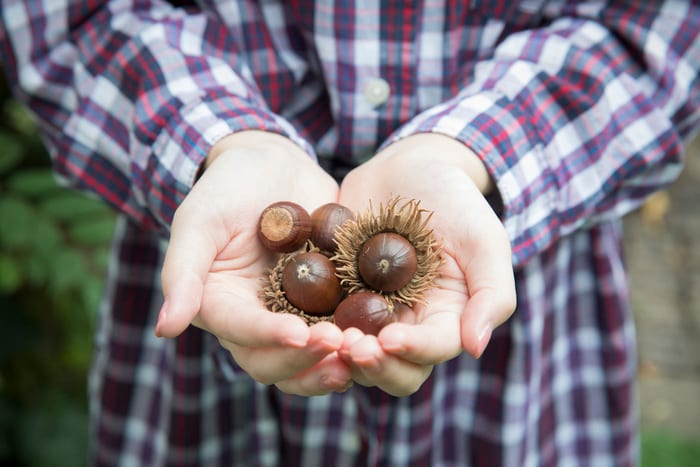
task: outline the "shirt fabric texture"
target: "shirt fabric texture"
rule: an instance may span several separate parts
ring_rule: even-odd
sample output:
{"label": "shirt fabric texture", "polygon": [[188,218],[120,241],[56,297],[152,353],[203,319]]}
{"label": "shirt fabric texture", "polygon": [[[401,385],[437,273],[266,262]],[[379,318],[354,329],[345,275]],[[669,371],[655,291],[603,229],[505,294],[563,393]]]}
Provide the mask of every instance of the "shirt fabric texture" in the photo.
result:
{"label": "shirt fabric texture", "polygon": [[[89,382],[92,430],[91,462],[95,465],[182,466],[630,466],[638,463],[635,397],[635,338],[622,252],[619,218],[676,177],[683,166],[683,144],[694,133],[700,118],[700,1],[406,1],[200,0],[196,1],[122,0],[109,1],[1,0],[0,59],[14,91],[35,113],[58,175],[70,186],[96,194],[121,213],[95,343],[95,358]],[[212,336],[192,327],[175,339],[156,339],[153,331],[161,302],[159,274],[173,212],[189,191],[207,151],[224,135],[249,128],[274,132],[292,139],[338,179],[388,143],[417,133],[436,132],[454,137],[474,150],[487,166],[500,196],[499,212],[512,243],[518,302],[514,316],[496,330],[481,360],[462,355],[438,366],[414,396],[398,398],[356,384],[348,393],[306,398],[284,394],[249,378]],[[367,84],[388,84],[380,101],[366,97]]]}

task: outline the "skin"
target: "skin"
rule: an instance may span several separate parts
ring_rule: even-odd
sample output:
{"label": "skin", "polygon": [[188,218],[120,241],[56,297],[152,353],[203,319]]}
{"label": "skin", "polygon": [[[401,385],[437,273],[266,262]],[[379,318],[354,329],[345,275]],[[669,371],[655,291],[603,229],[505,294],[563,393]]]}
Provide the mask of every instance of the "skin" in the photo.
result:
{"label": "skin", "polygon": [[[436,364],[450,359],[465,351],[477,358],[483,353],[494,328],[506,320],[515,309],[515,291],[509,241],[501,223],[483,198],[493,187],[486,169],[473,152],[456,140],[437,134],[417,134],[393,144],[347,175],[340,187],[293,143],[280,135],[251,131],[231,135],[216,145],[208,156],[206,170],[176,212],[161,277],[165,299],[155,332],[161,337],[175,337],[192,324],[215,335],[240,366],[256,380],[293,394],[314,395],[346,390],[354,382],[367,386],[376,386],[393,395],[409,395],[418,390]],[[270,313],[258,299],[260,278],[272,264],[274,256],[262,248],[256,237],[257,219],[263,208],[275,201],[291,199],[310,211],[327,202],[340,202],[355,211],[366,209],[368,199],[381,203],[395,194],[421,200],[421,206],[434,212],[430,226],[443,245],[440,278],[426,299],[428,304],[400,316],[399,322],[385,327],[376,338],[351,328],[343,332],[331,323],[321,323],[308,327],[298,316]]]}
{"label": "skin", "polygon": [[434,365],[450,359],[465,351],[477,358],[483,353],[494,328],[505,321],[515,309],[515,291],[509,241],[502,224],[482,195],[494,188],[485,168],[473,152],[460,143],[448,137],[436,134],[420,134],[400,140],[348,174],[341,186],[340,203],[357,211],[365,208],[368,198],[385,201],[395,194],[420,200],[422,208],[433,211],[430,226],[442,244],[440,276],[426,298],[427,303],[399,316],[399,322],[385,327],[378,336],[364,335],[355,329],[346,330],[340,357],[352,368],[353,379],[363,385],[376,386],[393,395],[407,395],[416,391],[429,375]]}

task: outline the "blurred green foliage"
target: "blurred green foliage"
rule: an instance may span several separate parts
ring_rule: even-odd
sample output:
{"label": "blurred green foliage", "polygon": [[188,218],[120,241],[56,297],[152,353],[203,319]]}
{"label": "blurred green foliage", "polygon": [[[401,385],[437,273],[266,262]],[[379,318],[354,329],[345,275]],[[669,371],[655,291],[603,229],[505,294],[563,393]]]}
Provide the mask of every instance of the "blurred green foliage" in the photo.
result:
{"label": "blurred green foliage", "polygon": [[642,447],[642,467],[655,467],[659,466],[680,467],[697,467],[700,463],[700,442],[673,434],[669,432],[657,430],[647,430],[642,433],[641,443]]}
{"label": "blurred green foliage", "polygon": [[114,226],[114,214],[101,202],[59,186],[52,174],[49,159],[30,115],[18,102],[10,98],[7,88],[0,83],[0,306],[1,314],[0,339],[0,465],[75,466],[84,464],[88,437],[87,419],[86,374],[90,363],[95,316],[102,290],[108,248]]}

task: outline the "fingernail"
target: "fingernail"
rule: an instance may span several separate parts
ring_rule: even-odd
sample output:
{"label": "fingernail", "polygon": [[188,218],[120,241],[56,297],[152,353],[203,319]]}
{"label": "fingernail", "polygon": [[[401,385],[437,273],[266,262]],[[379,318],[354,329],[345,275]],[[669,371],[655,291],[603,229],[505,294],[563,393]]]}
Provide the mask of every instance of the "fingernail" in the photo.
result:
{"label": "fingernail", "polygon": [[328,375],[323,375],[320,379],[321,386],[328,390],[339,392],[343,392],[348,388],[351,383],[344,379],[340,379],[336,377]]}
{"label": "fingernail", "polygon": [[386,334],[381,336],[380,343],[383,350],[388,351],[396,355],[403,354],[406,350],[405,341],[406,343],[406,338],[404,334],[395,330],[394,332]]}
{"label": "fingernail", "polygon": [[374,372],[380,372],[382,369],[382,363],[380,359],[376,357],[372,356],[367,358],[355,358],[355,362],[364,369]]}
{"label": "fingernail", "polygon": [[348,364],[352,363],[352,359],[350,349],[343,346],[337,352],[338,355],[341,360],[347,364]]}
{"label": "fingernail", "polygon": [[487,346],[490,340],[493,330],[490,324],[491,323],[487,323],[481,330],[477,336],[477,352],[475,356],[476,358],[480,358]]}
{"label": "fingernail", "polygon": [[312,343],[307,345],[307,348],[313,353],[319,353],[326,354],[332,351],[332,350],[336,350],[332,342],[324,340],[317,340]]}
{"label": "fingernail", "polygon": [[308,344],[308,336],[302,337],[298,335],[289,335],[284,338],[284,343],[289,346],[295,348],[305,348]]}
{"label": "fingernail", "polygon": [[165,299],[161,308],[158,315],[157,322],[155,328],[155,335],[162,338],[162,328],[163,324],[167,319],[167,307],[168,303],[167,299]]}

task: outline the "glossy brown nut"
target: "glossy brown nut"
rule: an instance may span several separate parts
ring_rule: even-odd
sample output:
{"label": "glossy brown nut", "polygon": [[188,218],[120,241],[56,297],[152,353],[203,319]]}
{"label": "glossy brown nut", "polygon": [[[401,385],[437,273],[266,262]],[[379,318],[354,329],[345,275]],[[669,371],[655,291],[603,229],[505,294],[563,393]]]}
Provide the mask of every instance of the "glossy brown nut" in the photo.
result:
{"label": "glossy brown nut", "polygon": [[269,250],[282,253],[287,253],[295,251],[303,246],[310,237],[311,231],[311,221],[310,216],[306,210],[298,204],[288,201],[281,201],[272,204],[265,208],[261,214],[258,225],[258,236],[263,245]]}
{"label": "glossy brown nut", "polygon": [[358,256],[358,270],[363,281],[370,287],[376,290],[387,292],[394,292],[405,286],[410,282],[417,270],[417,259],[415,247],[404,236],[391,232],[383,232],[375,235],[364,243]]}
{"label": "glossy brown nut", "polygon": [[306,252],[297,255],[289,261],[282,273],[281,285],[288,301],[297,308],[311,315],[323,316],[332,314],[342,297],[343,291],[338,278],[336,277],[334,264],[323,254],[316,252]]}
{"label": "glossy brown nut", "polygon": [[353,326],[366,334],[371,334],[376,336],[382,328],[391,323],[396,319],[391,306],[384,297],[379,294],[371,292],[360,292],[350,295],[340,302],[335,311],[334,316],[334,321],[337,326],[344,330]]}
{"label": "glossy brown nut", "polygon": [[314,210],[311,214],[311,222],[312,226],[311,235],[311,240],[315,246],[322,250],[332,252],[337,248],[334,239],[336,228],[353,217],[352,211],[348,208],[337,203],[327,203]]}

